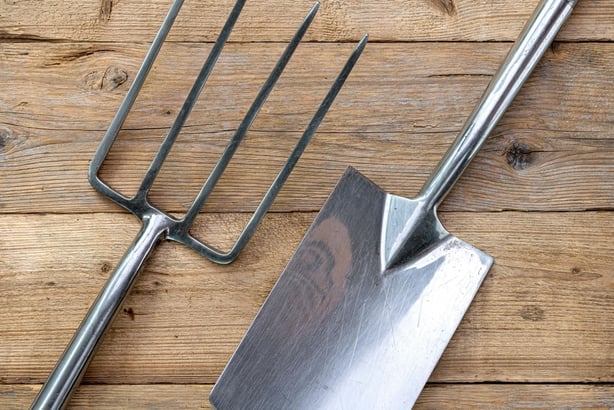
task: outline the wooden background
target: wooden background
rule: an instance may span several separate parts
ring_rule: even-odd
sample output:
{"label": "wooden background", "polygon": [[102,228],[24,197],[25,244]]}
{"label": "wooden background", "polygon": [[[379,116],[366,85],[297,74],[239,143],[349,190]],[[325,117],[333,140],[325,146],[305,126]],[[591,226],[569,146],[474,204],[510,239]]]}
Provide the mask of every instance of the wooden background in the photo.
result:
{"label": "wooden background", "polygon": [[[154,254],[102,344],[70,408],[208,408],[208,392],[345,166],[353,165],[390,193],[413,196],[454,138],[534,8],[536,0],[387,0],[381,1],[323,0],[320,13],[193,230],[208,242],[228,246],[236,236],[313,113],[356,41],[367,31],[372,41],[253,241],[232,266],[217,266],[175,243],[163,243]],[[611,0],[583,0],[502,121],[442,207],[441,218],[451,232],[493,255],[496,262],[415,408],[614,408],[614,10]],[[139,229],[139,221],[93,191],[86,179],[88,162],[126,91],[171,1],[167,0],[76,0],[72,1],[0,0],[0,409],[27,408],[109,274]],[[172,213],[183,212],[310,5],[311,1],[249,1],[203,95],[155,185],[151,201]],[[125,193],[135,188],[232,6],[232,1],[187,1],[103,171],[103,177]]]}

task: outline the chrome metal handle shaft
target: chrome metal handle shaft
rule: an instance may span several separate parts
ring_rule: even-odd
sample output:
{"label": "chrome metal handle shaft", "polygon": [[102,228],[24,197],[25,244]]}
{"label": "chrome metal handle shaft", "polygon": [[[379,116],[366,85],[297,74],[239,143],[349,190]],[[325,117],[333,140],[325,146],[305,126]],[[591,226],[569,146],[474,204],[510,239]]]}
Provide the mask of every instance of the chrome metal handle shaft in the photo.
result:
{"label": "chrome metal handle shaft", "polygon": [[164,218],[157,215],[144,220],[143,228],[100,293],[47,380],[32,404],[31,409],[63,409],[83,376],[105,332],[116,315],[135,281],[138,273],[157,242],[167,230],[167,224]]}
{"label": "chrome metal handle shaft", "polygon": [[577,0],[542,0],[503,63],[486,90],[480,102],[466,122],[461,132],[421,191],[420,196],[425,198],[428,209],[437,207],[442,201],[477,153],[545,52],[573,10]]}

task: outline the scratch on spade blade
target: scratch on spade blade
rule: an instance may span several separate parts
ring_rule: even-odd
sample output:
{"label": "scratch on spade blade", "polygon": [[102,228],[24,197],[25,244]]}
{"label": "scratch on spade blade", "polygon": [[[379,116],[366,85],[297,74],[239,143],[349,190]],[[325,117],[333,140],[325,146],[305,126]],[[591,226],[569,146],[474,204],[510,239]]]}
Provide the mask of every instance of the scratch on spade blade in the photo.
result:
{"label": "scratch on spade blade", "polygon": [[359,324],[356,335],[352,352],[351,357],[349,363],[349,367],[351,367],[354,361],[356,351],[361,332],[364,316],[365,311],[366,307],[364,303],[363,303],[360,317]]}
{"label": "scratch on spade blade", "polygon": [[418,317],[417,326],[415,327],[419,328],[420,327],[420,323],[421,319],[423,305],[424,299],[424,297],[420,298],[420,304],[419,308]]}
{"label": "scratch on spade blade", "polygon": [[393,322],[392,317],[392,309],[388,301],[389,291],[390,293],[390,289],[391,288],[387,287],[385,293],[385,297],[384,302],[386,310],[388,321],[389,319],[391,337],[394,345],[396,345],[394,320]]}
{"label": "scratch on spade blade", "polygon": [[336,349],[339,354],[344,344],[342,342],[343,335],[345,334],[345,315],[347,307],[348,300],[349,299],[344,297],[343,302],[343,304],[341,310],[341,320],[340,322],[341,330],[338,334],[338,343],[336,343]]}
{"label": "scratch on spade blade", "polygon": [[[353,348],[349,366],[351,367],[353,363],[359,339],[361,336],[361,331],[364,320],[364,316],[366,305],[363,301],[362,310],[360,316],[359,325],[357,330]],[[365,274],[359,282],[358,290],[358,294],[363,294],[362,290],[365,284],[366,280],[366,276]]]}

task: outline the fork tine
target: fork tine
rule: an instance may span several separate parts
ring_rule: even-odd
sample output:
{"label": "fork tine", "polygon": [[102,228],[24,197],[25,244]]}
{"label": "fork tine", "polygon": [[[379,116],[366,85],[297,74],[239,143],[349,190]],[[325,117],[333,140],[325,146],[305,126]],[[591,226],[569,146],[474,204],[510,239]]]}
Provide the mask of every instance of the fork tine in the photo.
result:
{"label": "fork tine", "polygon": [[193,218],[182,222],[184,230],[178,235],[171,233],[168,238],[180,241],[217,263],[229,263],[233,261],[247,244],[255,232],[259,224],[287,179],[327,113],[363,51],[368,41],[369,36],[365,35],[356,46],[307,127],[294,149],[257,208],[232,248],[228,253],[223,253],[202,244],[187,232]]}
{"label": "fork tine", "polygon": [[298,161],[327,113],[363,51],[368,41],[368,35],[364,35],[353,51],[310,122],[308,126],[281,170],[267,192],[243,231],[240,235],[232,251],[234,258],[245,247],[255,232],[261,220],[267,212]]}
{"label": "fork tine", "polygon": [[259,92],[242,121],[233,137],[230,141],[190,207],[183,220],[185,226],[189,226],[196,217],[226,168],[265,102],[292,56],[300,42],[313,20],[319,8],[319,2],[316,2],[306,16],[302,24],[296,32]]}
{"label": "fork tine", "polygon": [[135,101],[150,70],[183,4],[183,0],[175,0],[168,12],[151,45],[126,95],[107,130],[90,163],[88,174],[88,178],[93,187],[119,204],[126,207],[129,199],[113,190],[98,177],[98,173]]}
{"label": "fork tine", "polygon": [[184,125],[202,90],[220,55],[245,4],[246,0],[238,0],[235,4],[208,57],[201,70],[172,126],[151,163],[139,188],[134,199],[145,201],[147,196],[156,177],[159,173],[162,165],[169,153],[179,133]]}
{"label": "fork tine", "polygon": [[147,195],[162,165],[204,86],[231,32],[246,1],[237,0],[233,9],[203,66],[178,115],[146,173],[145,177],[135,195],[129,198],[114,190],[98,177],[98,173],[133,104],[182,5],[183,0],[174,0],[129,90],[96,152],[89,167],[88,178],[94,188],[131,212],[141,219],[142,228],[132,244],[108,279],[35,399],[32,408],[64,408],[83,376],[103,337],[126,298],[148,257],[161,239],[170,239],[183,243],[214,262],[225,264],[232,262],[248,241],[318,127],[357,60],[367,41],[365,36],[348,61],[290,156],[230,252],[223,253],[199,241],[189,233],[189,227],[249,128],[314,17],[319,5],[315,4],[278,63],[241,124],[218,164],[192,205],[186,218],[179,220],[148,203]]}

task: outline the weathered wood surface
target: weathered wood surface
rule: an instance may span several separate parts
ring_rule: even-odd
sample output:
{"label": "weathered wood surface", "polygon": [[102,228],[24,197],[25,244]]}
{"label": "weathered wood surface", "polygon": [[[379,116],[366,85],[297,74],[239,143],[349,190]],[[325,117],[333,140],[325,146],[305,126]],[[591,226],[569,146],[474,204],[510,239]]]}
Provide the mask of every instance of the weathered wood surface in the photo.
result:
{"label": "weathered wood surface", "polygon": [[[457,409],[462,408],[492,410],[515,409],[535,409],[574,408],[608,410],[614,407],[614,387],[607,385],[506,385],[496,384],[474,385],[469,384],[457,385],[432,385],[427,385],[416,405],[414,410],[439,409]],[[107,408],[143,410],[162,409],[210,409],[207,399],[211,385],[185,384],[187,385],[86,385],[79,387],[68,410],[79,408],[94,409]],[[34,397],[40,385],[0,385],[0,406],[6,410],[26,408]]]}
{"label": "weathered wood surface", "polygon": [[[545,213],[472,213],[452,212],[441,215],[446,227],[458,236],[493,255],[496,262],[431,379],[440,382],[528,382],[614,382],[614,321],[612,233],[614,229],[614,212]],[[154,254],[94,360],[85,379],[89,383],[213,383],[314,217],[311,213],[270,214],[256,238],[237,262],[229,266],[216,266],[178,244],[164,243]],[[0,258],[3,272],[0,287],[5,303],[0,306],[0,380],[5,383],[41,383],[108,276],[139,228],[131,216],[119,214],[89,214],[85,215],[5,216],[0,219]],[[209,214],[194,230],[218,243],[227,241],[247,218],[246,214]]]}
{"label": "weathered wood surface", "polygon": [[[534,10],[537,2],[532,0],[503,1],[479,0],[388,0],[373,2],[342,0],[322,0],[322,9],[306,39],[321,41],[338,41],[357,40],[367,31],[375,41],[514,41],[522,26]],[[56,2],[45,2],[41,8],[39,0],[4,0],[0,5],[0,39],[19,41],[87,41],[144,42],[153,37],[170,4],[168,0],[139,0],[123,1],[115,0]],[[275,0],[264,0],[247,3],[231,39],[235,41],[287,41],[314,2],[313,0],[302,0],[286,3]],[[213,41],[234,2],[230,0],[212,2],[186,2],[170,35],[169,41]],[[570,25],[561,32],[560,40],[614,40],[614,11],[609,0],[579,1]]]}
{"label": "weathered wood surface", "polygon": [[[371,43],[260,230],[240,258],[230,266],[216,266],[177,244],[163,243],[153,256],[109,333],[74,399],[72,408],[206,408],[209,390],[320,207],[347,165],[353,165],[388,191],[407,196],[414,195],[464,123],[537,1],[438,0],[361,2],[323,0],[320,13],[224,177],[197,222],[196,233],[212,243],[230,245],[288,153],[358,38],[368,31]],[[457,408],[614,408],[614,283],[612,237],[614,230],[614,11],[610,0],[580,1],[573,16],[442,208],[442,219],[450,231],[494,256],[495,264],[416,406],[423,409]],[[171,0],[33,1],[0,0],[0,408],[26,408],[103,284],[140,227],[137,221],[95,193],[86,181],[88,162],[128,87]],[[174,213],[185,209],[312,1],[249,1],[199,103],[152,191],[153,202]],[[102,174],[123,192],[135,188],[229,11],[232,0],[187,2]]]}
{"label": "weathered wood surface", "polygon": [[[273,207],[277,211],[317,211],[348,164],[352,164],[384,188],[401,195],[414,196],[456,135],[511,45],[507,44],[440,43],[432,44],[371,44]],[[614,46],[610,43],[561,44],[549,52],[443,207],[447,210],[558,210],[611,209],[614,203],[614,81]],[[146,49],[145,45],[20,43],[5,45],[0,60],[0,89],[6,90],[0,104],[0,157],[3,166],[0,181],[0,213],[42,212],[115,212],[119,208],[93,192],[86,180],[88,162],[125,93]],[[252,211],[319,104],[337,71],[352,48],[351,44],[308,44],[301,46],[207,206],[212,211]],[[172,211],[185,210],[284,47],[280,44],[229,45],[154,188],[153,199],[160,207]],[[199,44],[172,44],[165,50],[125,127],[103,174],[116,188],[133,193],[192,82],[203,57],[210,46]]]}

